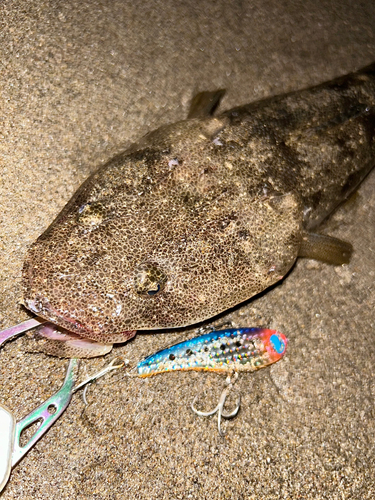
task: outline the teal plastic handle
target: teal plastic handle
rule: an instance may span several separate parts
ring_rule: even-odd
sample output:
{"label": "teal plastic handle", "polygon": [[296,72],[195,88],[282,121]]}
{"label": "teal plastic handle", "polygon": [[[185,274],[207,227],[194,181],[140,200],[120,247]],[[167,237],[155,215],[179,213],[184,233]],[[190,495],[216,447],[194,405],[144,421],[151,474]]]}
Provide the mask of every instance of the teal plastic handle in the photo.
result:
{"label": "teal plastic handle", "polygon": [[[12,458],[12,467],[18,463],[23,457],[58,419],[68,406],[72,396],[74,386],[78,373],[79,360],[75,359],[71,359],[69,364],[64,382],[61,389],[20,421],[15,424],[15,431]],[[41,420],[41,424],[25,446],[20,446],[20,438],[21,434],[24,430],[35,422]]]}

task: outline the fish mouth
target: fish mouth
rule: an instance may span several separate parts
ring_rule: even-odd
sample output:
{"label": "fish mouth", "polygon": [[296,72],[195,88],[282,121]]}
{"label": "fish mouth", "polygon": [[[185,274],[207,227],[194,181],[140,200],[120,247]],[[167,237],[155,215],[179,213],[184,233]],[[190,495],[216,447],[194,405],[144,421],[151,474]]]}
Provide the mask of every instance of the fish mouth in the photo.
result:
{"label": "fish mouth", "polygon": [[25,305],[30,311],[54,324],[79,335],[90,338],[91,331],[84,327],[82,323],[75,319],[63,315],[54,308],[51,305],[47,298],[38,295],[33,299],[25,299]]}
{"label": "fish mouth", "polygon": [[75,318],[70,317],[66,314],[63,314],[52,306],[47,298],[38,295],[33,299],[25,299],[25,305],[27,308],[38,316],[45,319],[71,333],[73,333],[84,339],[90,339],[90,340],[108,344],[115,343],[122,343],[132,337],[136,334],[136,330],[129,330],[118,333],[113,333],[105,331],[101,331],[97,332],[85,326],[82,322]]}

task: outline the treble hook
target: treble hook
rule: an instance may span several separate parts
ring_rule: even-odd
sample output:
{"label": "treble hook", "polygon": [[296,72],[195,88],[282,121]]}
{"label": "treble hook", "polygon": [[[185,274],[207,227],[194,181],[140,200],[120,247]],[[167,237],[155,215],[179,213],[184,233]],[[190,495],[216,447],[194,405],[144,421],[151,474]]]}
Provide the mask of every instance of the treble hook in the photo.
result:
{"label": "treble hook", "polygon": [[192,411],[199,416],[211,416],[218,412],[218,431],[221,436],[225,435],[221,430],[221,418],[229,419],[236,416],[240,408],[241,396],[238,397],[237,404],[235,408],[232,412],[228,413],[224,412],[224,407],[226,399],[229,393],[232,388],[238,377],[238,372],[235,372],[234,377],[234,381],[232,383],[230,374],[226,379],[226,386],[221,394],[218,404],[214,409],[208,412],[203,412],[198,410],[193,406],[198,396],[195,397],[191,405]]}
{"label": "treble hook", "polygon": [[87,407],[88,404],[86,397],[88,387],[96,380],[104,375],[110,371],[116,369],[121,368],[130,362],[119,357],[114,359],[106,366],[101,370],[88,378],[78,385],[74,387],[73,391],[74,393],[79,389],[85,386],[82,396],[82,399]]}

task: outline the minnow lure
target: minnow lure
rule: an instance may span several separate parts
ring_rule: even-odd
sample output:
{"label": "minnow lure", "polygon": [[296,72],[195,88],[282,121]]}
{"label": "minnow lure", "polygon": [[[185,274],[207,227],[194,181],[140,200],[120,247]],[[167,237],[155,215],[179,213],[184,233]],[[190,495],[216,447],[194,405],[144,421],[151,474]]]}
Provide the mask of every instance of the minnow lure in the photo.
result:
{"label": "minnow lure", "polygon": [[262,328],[242,328],[216,331],[179,343],[150,355],[137,365],[138,376],[147,377],[160,373],[178,370],[197,370],[221,372],[239,372],[243,371],[252,372],[276,362],[282,358],[286,350],[288,339],[279,331]]}
{"label": "minnow lure", "polygon": [[285,335],[275,330],[260,328],[242,328],[216,331],[176,344],[168,348],[159,351],[149,356],[137,364],[136,370],[139,377],[147,377],[171,371],[184,370],[196,370],[211,371],[228,374],[226,386],[221,395],[218,404],[213,410],[206,412],[199,411],[194,406],[196,398],[192,401],[191,408],[194,413],[200,416],[209,416],[218,413],[218,434],[223,435],[221,428],[221,417],[228,419],[235,417],[239,411],[241,398],[239,397],[235,409],[230,412],[225,412],[224,407],[226,399],[233,385],[230,375],[235,374],[234,382],[238,376],[238,372],[251,372],[267,366],[280,360],[285,353],[288,341]]}

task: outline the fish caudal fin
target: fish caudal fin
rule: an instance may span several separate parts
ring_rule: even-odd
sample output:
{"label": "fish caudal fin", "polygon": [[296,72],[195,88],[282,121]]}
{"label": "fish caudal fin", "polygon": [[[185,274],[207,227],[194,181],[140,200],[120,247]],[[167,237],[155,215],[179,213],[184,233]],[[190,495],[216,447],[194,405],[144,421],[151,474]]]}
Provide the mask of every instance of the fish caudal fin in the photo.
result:
{"label": "fish caudal fin", "polygon": [[337,238],[321,234],[311,233],[304,233],[299,251],[298,256],[317,260],[336,265],[340,265],[349,263],[352,254],[353,248],[351,244]]}

